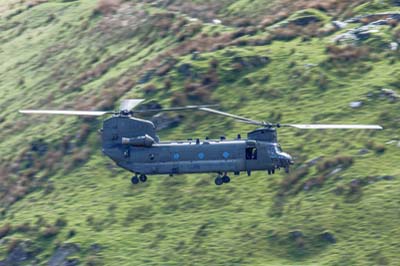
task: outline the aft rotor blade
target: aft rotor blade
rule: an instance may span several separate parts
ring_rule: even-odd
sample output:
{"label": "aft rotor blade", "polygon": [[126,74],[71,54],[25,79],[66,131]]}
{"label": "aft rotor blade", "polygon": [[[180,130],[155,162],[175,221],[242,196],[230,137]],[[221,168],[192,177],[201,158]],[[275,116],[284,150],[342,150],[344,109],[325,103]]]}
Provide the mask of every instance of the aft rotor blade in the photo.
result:
{"label": "aft rotor blade", "polygon": [[145,100],[143,99],[125,99],[124,101],[123,99],[120,105],[120,111],[129,111],[131,110]]}
{"label": "aft rotor blade", "polygon": [[19,110],[20,113],[27,114],[41,114],[60,115],[69,115],[88,116],[101,116],[107,114],[113,113],[115,112],[105,111],[85,111],[65,110]]}
{"label": "aft rotor blade", "polygon": [[167,108],[155,109],[137,110],[133,110],[132,113],[139,113],[156,112],[163,112],[174,111],[191,110],[195,110],[204,108],[209,107],[213,107],[218,105],[191,105],[189,106],[175,107]]}
{"label": "aft rotor blade", "polygon": [[286,127],[291,127],[301,129],[365,129],[382,130],[383,128],[382,126],[378,125],[361,125],[341,124],[283,124],[279,126]]}
{"label": "aft rotor blade", "polygon": [[264,126],[268,125],[268,123],[260,121],[258,121],[235,115],[228,113],[224,112],[209,108],[199,108],[200,110],[216,114],[228,117],[233,118],[239,121],[250,124]]}

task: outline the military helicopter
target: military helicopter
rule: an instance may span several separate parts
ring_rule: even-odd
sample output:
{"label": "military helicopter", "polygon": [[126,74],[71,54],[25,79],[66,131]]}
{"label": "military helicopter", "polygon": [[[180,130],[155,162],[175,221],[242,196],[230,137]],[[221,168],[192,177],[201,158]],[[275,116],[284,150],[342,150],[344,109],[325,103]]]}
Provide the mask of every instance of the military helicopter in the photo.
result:
{"label": "military helicopter", "polygon": [[[378,125],[349,125],[327,124],[274,124],[267,122],[255,120],[216,110],[209,105],[175,107],[163,109],[134,110],[144,99],[129,99],[122,101],[119,111],[78,111],[56,110],[20,110],[20,113],[29,114],[48,114],[94,116],[113,115],[103,121],[103,126],[100,130],[102,141],[102,152],[109,157],[119,166],[134,173],[131,179],[132,185],[147,181],[147,175],[166,174],[172,176],[177,174],[192,173],[218,173],[214,183],[218,186],[231,181],[228,173],[240,174],[245,171],[249,177],[252,171],[264,170],[273,175],[277,169],[284,169],[289,173],[289,168],[293,161],[292,157],[287,153],[283,152],[277,138],[277,128],[286,127],[301,129],[371,129],[378,130],[383,128]],[[140,119],[133,115],[148,112],[182,111],[183,110],[197,110],[232,118],[238,121],[261,127],[248,133],[247,138],[243,138],[239,135],[234,139],[229,140],[222,136],[219,140],[203,139],[191,139],[183,141],[161,141],[156,134],[156,127],[151,121]]]}

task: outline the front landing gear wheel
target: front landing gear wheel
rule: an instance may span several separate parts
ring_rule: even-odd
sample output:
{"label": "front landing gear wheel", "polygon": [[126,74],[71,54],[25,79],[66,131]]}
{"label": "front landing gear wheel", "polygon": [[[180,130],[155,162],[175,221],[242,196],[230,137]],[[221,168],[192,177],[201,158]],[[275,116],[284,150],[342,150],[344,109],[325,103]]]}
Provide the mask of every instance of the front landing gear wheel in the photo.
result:
{"label": "front landing gear wheel", "polygon": [[218,186],[222,185],[224,183],[223,178],[219,176],[219,178],[218,176],[215,180],[215,184]]}
{"label": "front landing gear wheel", "polygon": [[147,180],[147,176],[145,175],[140,175],[139,179],[140,179],[141,182],[146,182]]}
{"label": "front landing gear wheel", "polygon": [[139,183],[139,178],[137,176],[133,176],[131,179],[131,183],[135,185]]}
{"label": "front landing gear wheel", "polygon": [[230,181],[230,177],[226,175],[225,174],[222,178],[223,183],[229,183]]}

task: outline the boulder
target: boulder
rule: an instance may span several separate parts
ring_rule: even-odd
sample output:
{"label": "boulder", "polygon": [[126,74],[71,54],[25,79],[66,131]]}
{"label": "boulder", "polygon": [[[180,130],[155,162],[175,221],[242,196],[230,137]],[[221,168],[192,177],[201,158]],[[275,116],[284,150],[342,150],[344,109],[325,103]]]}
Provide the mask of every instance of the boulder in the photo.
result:
{"label": "boulder", "polygon": [[155,71],[156,70],[152,69],[150,70],[149,70],[139,78],[138,83],[138,84],[142,84],[146,83],[150,81],[154,75]]}
{"label": "boulder", "polygon": [[343,170],[343,169],[339,167],[340,168],[337,168],[332,171],[326,176],[329,176],[327,177],[332,176],[338,173]]}
{"label": "boulder", "polygon": [[349,106],[354,109],[359,108],[363,105],[363,102],[361,101],[354,101],[350,103]]}
{"label": "boulder", "polygon": [[358,153],[360,155],[364,155],[370,152],[368,149],[364,148],[362,149],[360,149]]}
{"label": "boulder", "polygon": [[332,21],[332,25],[336,27],[338,29],[343,29],[347,27],[348,23],[340,21]]}
{"label": "boulder", "polygon": [[222,21],[218,19],[214,19],[213,18],[212,23],[218,25],[222,23]]}
{"label": "boulder", "polygon": [[307,161],[306,164],[306,165],[310,167],[315,165],[324,158],[323,156],[319,156],[317,157],[316,157]]}
{"label": "boulder", "polygon": [[179,65],[177,69],[177,70],[182,76],[187,77],[191,77],[193,74],[192,70],[191,72],[192,66],[193,65],[186,63]]}
{"label": "boulder", "polygon": [[400,98],[400,95],[395,92],[394,90],[382,88],[381,91],[381,96],[384,97],[388,98],[390,100],[395,100]]}
{"label": "boulder", "polygon": [[38,251],[33,248],[33,243],[29,241],[23,241],[18,243],[17,243],[10,251],[7,256],[3,261],[0,261],[0,266],[10,266],[27,265],[27,262],[34,262],[36,259],[34,255]]}
{"label": "boulder", "polygon": [[393,51],[397,51],[399,46],[400,45],[396,42],[391,42],[389,46],[390,50]]}
{"label": "boulder", "polygon": [[48,262],[48,266],[61,266],[59,265],[66,266],[66,265],[71,266],[78,265],[78,261],[77,263],[76,260],[70,259],[68,259],[68,257],[76,253],[80,250],[79,246],[75,244],[66,244],[61,246],[53,253]]}

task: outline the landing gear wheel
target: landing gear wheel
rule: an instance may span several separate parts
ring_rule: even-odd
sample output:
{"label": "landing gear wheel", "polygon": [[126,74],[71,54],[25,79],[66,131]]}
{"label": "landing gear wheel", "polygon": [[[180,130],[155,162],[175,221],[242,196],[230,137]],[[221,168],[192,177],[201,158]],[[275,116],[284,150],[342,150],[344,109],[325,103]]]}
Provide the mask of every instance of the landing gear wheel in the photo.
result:
{"label": "landing gear wheel", "polygon": [[275,174],[275,169],[272,169],[271,172],[273,174]]}
{"label": "landing gear wheel", "polygon": [[225,174],[222,178],[223,183],[229,183],[230,181],[230,177],[226,175]]}
{"label": "landing gear wheel", "polygon": [[219,176],[219,178],[218,176],[215,180],[215,184],[218,186],[222,185],[224,183],[223,178]]}
{"label": "landing gear wheel", "polygon": [[285,168],[285,172],[288,173],[289,173],[289,166],[286,166]]}
{"label": "landing gear wheel", "polygon": [[131,183],[135,185],[139,183],[139,178],[137,176],[133,176],[131,179]]}
{"label": "landing gear wheel", "polygon": [[139,179],[140,179],[141,182],[146,182],[147,180],[147,176],[145,175],[140,175]]}

